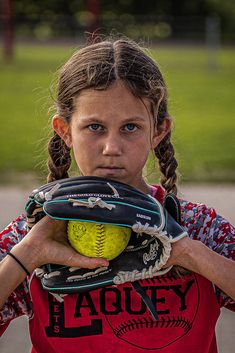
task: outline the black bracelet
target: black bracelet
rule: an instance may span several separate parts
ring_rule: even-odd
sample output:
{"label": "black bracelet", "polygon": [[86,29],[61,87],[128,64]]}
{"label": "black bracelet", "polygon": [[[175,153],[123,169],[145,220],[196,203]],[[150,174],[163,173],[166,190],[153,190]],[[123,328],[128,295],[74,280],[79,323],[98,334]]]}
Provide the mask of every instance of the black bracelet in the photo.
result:
{"label": "black bracelet", "polygon": [[18,263],[28,276],[30,276],[30,274],[28,270],[26,268],[20,261],[17,257],[10,252],[6,253],[10,256]]}

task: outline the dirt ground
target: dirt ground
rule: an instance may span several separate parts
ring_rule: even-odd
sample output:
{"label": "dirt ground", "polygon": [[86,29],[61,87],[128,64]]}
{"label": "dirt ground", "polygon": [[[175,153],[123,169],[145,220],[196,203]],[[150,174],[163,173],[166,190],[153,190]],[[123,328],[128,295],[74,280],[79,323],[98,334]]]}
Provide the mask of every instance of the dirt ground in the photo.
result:
{"label": "dirt ground", "polygon": [[[232,223],[235,224],[235,216],[234,212],[235,208],[235,185],[218,185],[214,186],[204,185],[196,186],[192,185],[180,186],[178,196],[192,201],[205,203],[209,206],[213,206],[218,212]],[[1,229],[6,226],[9,222],[21,212],[27,199],[27,196],[32,189],[31,185],[30,188],[25,187],[20,189],[16,187],[0,187],[0,227]],[[13,322],[0,340],[0,353],[14,353],[17,351],[21,353],[30,353],[31,345],[28,330],[27,319],[24,317],[18,319]],[[219,353],[234,353],[235,319],[235,314],[228,310],[223,309],[216,329]]]}

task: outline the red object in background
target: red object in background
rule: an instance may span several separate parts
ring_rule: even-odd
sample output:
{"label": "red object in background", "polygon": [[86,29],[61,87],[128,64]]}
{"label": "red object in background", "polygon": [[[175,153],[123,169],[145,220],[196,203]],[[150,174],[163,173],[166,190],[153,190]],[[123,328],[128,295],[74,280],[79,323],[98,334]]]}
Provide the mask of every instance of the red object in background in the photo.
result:
{"label": "red object in background", "polygon": [[3,53],[5,60],[11,60],[13,56],[13,30],[12,9],[12,5],[11,0],[2,0],[2,12],[3,32]]}
{"label": "red object in background", "polygon": [[98,32],[100,24],[100,17],[101,11],[100,0],[86,0],[86,11],[90,13],[92,15],[91,18],[90,22],[87,29],[90,37],[94,38],[97,34],[98,37]]}

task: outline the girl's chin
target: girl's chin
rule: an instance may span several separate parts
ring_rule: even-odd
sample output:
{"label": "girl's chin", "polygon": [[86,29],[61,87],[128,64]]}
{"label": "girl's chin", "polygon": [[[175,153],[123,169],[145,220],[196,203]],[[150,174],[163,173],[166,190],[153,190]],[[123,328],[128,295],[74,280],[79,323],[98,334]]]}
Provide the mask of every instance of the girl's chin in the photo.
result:
{"label": "girl's chin", "polygon": [[128,184],[128,181],[127,176],[124,169],[119,168],[97,168],[97,169],[92,172],[93,173],[82,173],[83,176],[90,176],[97,177],[114,180],[115,181],[124,183]]}

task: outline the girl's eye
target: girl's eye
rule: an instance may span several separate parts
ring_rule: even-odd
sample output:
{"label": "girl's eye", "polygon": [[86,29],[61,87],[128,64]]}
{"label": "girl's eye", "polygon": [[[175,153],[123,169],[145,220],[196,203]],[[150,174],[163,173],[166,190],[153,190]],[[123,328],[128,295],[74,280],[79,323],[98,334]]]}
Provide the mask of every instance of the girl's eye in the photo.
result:
{"label": "girl's eye", "polygon": [[124,130],[128,131],[126,132],[131,132],[136,131],[137,127],[135,124],[131,123],[127,124],[126,124],[124,128]]}
{"label": "girl's eye", "polygon": [[92,124],[91,124],[88,126],[89,130],[94,131],[98,131],[102,129],[102,126],[100,124],[94,123]]}

